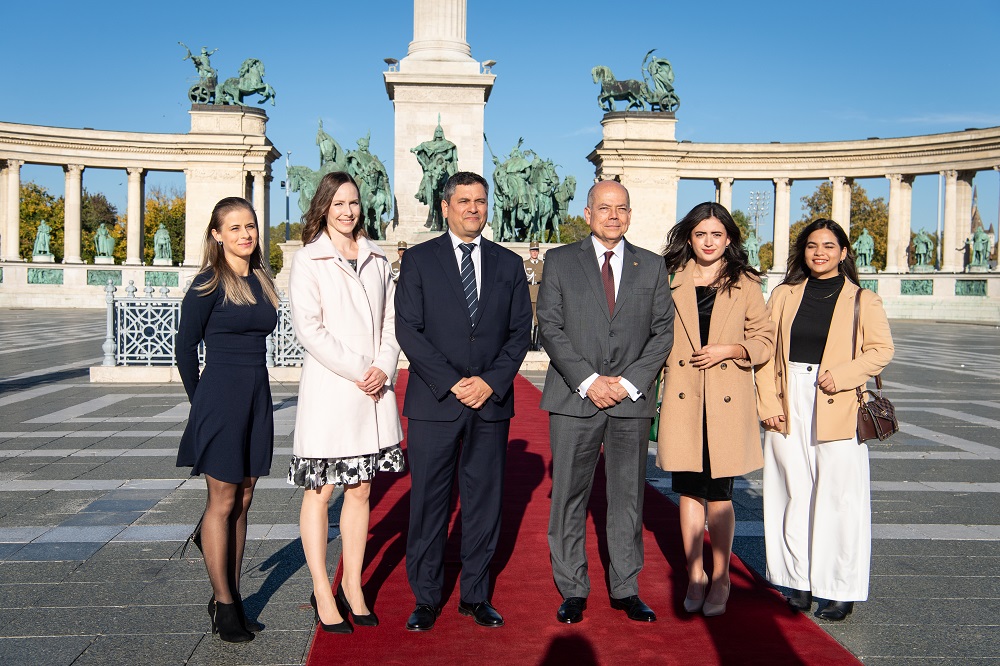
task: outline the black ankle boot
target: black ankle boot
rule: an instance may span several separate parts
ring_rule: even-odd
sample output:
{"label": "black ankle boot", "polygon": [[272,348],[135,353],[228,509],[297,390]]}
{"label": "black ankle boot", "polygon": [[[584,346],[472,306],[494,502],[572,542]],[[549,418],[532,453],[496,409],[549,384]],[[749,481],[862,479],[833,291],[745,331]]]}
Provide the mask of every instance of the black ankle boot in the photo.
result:
{"label": "black ankle boot", "polygon": [[212,628],[213,634],[218,633],[221,639],[226,642],[237,643],[250,641],[254,640],[254,634],[246,630],[241,623],[237,603],[224,604],[213,600],[209,605],[209,612],[212,622]]}
{"label": "black ankle boot", "polygon": [[237,606],[242,626],[249,632],[255,633],[263,630],[263,625],[253,620],[249,619],[246,615],[242,599],[237,596],[234,600]]}
{"label": "black ankle boot", "polygon": [[831,621],[842,621],[852,613],[854,602],[831,601],[831,600],[821,609],[816,612],[815,616],[819,618]]}

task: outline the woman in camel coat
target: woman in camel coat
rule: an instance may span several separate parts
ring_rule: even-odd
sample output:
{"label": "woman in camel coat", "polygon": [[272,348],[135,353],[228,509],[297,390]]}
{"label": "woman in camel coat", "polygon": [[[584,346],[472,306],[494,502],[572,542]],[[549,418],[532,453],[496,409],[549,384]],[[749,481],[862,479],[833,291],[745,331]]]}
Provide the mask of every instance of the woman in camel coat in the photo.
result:
{"label": "woman in camel coat", "polygon": [[[770,359],[774,346],[774,326],[769,319],[758,274],[748,263],[738,227],[727,210],[715,202],[699,204],[671,230],[664,257],[672,273],[671,288],[676,310],[673,347],[667,360],[658,434],[657,466],[673,472],[673,489],[680,495],[681,531],[688,563],[689,583],[684,605],[689,612],[701,611],[708,616],[724,613],[729,591],[729,568],[735,524],[732,500],[733,478],[760,468],[763,464],[752,367]],[[711,591],[706,594],[709,581],[704,568],[703,549],[706,516],[712,545],[713,559]]]}
{"label": "woman in camel coat", "polygon": [[[325,174],[307,211],[302,232],[304,245],[293,257],[290,282],[290,298],[294,331],[305,352],[299,391],[293,452],[288,481],[304,488],[300,519],[302,543],[313,582],[312,604],[316,620],[325,632],[352,633],[349,615],[357,626],[377,626],[377,616],[367,608],[360,582],[368,533],[370,485],[376,471],[403,471],[405,464],[399,444],[402,438],[393,382],[400,351],[395,335],[394,288],[390,266],[383,252],[363,235],[360,196],[356,181],[343,171]],[[339,522],[342,538],[343,577],[335,595],[327,572],[328,506],[335,486],[344,486],[344,499]]]}
{"label": "woman in camel coat", "polygon": [[[764,522],[768,581],[791,589],[789,605],[802,612],[811,608],[813,594],[829,601],[816,612],[817,617],[839,622],[853,611],[853,602],[867,600],[871,549],[870,475],[867,445],[856,440],[858,401],[855,389],[880,373],[895,352],[888,323],[880,298],[872,291],[860,289],[848,237],[838,223],[828,219],[817,219],[803,229],[790,255],[785,280],[771,293],[771,317],[777,326],[776,356],[756,371],[759,416],[764,426]],[[856,348],[852,349],[855,302],[860,302]]]}

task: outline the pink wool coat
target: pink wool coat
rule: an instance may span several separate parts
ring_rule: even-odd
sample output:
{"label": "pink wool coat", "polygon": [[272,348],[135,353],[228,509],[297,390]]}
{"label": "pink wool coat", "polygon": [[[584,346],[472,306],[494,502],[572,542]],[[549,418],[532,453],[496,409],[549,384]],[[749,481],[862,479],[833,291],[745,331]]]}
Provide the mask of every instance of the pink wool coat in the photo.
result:
{"label": "pink wool coat", "polygon": [[[295,456],[307,458],[336,458],[376,453],[401,441],[402,435],[393,383],[400,351],[395,335],[394,284],[388,261],[379,247],[364,237],[359,238],[358,271],[354,270],[334,246],[330,238],[324,233],[293,256],[289,290],[294,331],[305,352],[299,391],[293,450]],[[384,394],[377,403],[355,385],[372,365],[380,369],[388,376]]]}
{"label": "pink wool coat", "polygon": [[693,353],[702,347],[692,261],[674,275],[670,286],[676,310],[673,347],[667,359],[659,426],[657,464],[662,470],[702,472],[703,427],[707,427],[710,460],[713,478],[739,476],[763,467],[763,459],[756,405],[753,366],[769,361],[774,351],[775,327],[770,320],[759,283],[743,276],[731,291],[718,290],[713,308],[708,339],[709,344],[741,344],[749,354],[749,360],[728,359],[701,371],[690,363]]}

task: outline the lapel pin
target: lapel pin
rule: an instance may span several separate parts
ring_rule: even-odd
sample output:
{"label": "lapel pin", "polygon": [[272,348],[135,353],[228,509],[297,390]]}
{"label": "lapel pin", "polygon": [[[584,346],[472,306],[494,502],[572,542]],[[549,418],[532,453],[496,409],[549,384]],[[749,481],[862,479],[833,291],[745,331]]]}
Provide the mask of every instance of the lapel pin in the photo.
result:
{"label": "lapel pin", "polygon": [[633,266],[637,266],[640,264],[637,262],[633,262]]}

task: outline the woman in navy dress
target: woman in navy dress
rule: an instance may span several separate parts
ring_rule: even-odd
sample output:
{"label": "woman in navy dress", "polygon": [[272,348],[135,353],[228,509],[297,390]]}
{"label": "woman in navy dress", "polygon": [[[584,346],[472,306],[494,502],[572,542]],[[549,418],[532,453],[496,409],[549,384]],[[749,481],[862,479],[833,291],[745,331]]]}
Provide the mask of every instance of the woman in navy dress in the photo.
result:
{"label": "woman in navy dress", "polygon": [[[208,491],[206,510],[194,540],[203,553],[213,592],[209,607],[213,632],[229,643],[252,640],[260,625],[246,619],[238,589],[247,529],[247,516],[257,478],[269,474],[273,451],[273,412],[265,358],[266,338],[276,327],[278,297],[260,247],[256,214],[248,200],[230,196],[216,203],[207,232],[202,267],[184,298],[176,344],[177,367],[192,407],[179,449],[176,465],[192,467],[192,475],[204,474]],[[205,368],[199,375],[198,345],[204,340],[206,349]]]}

